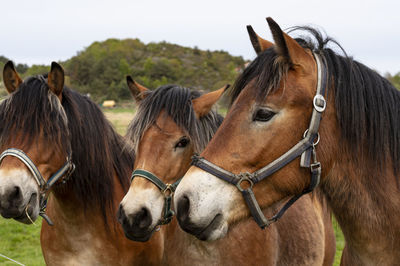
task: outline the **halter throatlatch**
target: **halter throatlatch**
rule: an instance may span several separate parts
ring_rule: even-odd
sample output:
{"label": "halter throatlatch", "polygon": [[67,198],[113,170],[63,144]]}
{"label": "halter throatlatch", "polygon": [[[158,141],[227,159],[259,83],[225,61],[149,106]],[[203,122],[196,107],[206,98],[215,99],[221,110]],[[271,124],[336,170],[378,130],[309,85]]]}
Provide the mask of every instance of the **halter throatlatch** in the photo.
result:
{"label": "halter throatlatch", "polygon": [[181,180],[181,178],[176,181],[175,183],[171,184],[166,184],[155,175],[152,173],[148,171],[141,169],[137,169],[133,171],[131,178],[131,183],[136,175],[137,176],[147,179],[159,188],[163,195],[165,200],[164,207],[164,212],[163,217],[160,221],[158,225],[164,225],[169,223],[172,219],[175,214],[175,213],[171,208],[171,203],[173,195],[175,191]]}
{"label": "halter throatlatch", "polygon": [[[192,165],[197,167],[223,180],[236,186],[243,196],[252,216],[259,226],[263,229],[279,219],[289,207],[303,195],[312,191],[320,183],[321,165],[316,156],[316,147],[320,137],[318,132],[322,114],[326,108],[326,101],[324,97],[327,85],[327,71],[326,66],[323,60],[318,54],[313,54],[317,64],[317,87],[316,94],[313,100],[313,109],[310,122],[308,129],[304,132],[303,139],[300,141],[288,151],[272,162],[264,167],[252,173],[245,172],[236,175],[216,165],[197,155],[192,156]],[[309,168],[311,173],[310,183],[308,187],[303,190],[300,194],[294,196],[272,217],[268,219],[265,217],[256,199],[252,189],[254,185],[270,176],[285,166],[299,156],[301,156],[300,166],[303,168]],[[245,189],[240,185],[244,182],[248,182],[251,185]]]}
{"label": "halter throatlatch", "polygon": [[40,191],[40,196],[39,203],[40,209],[39,214],[52,227],[53,223],[49,217],[45,214],[47,204],[48,192],[51,187],[62,177],[64,177],[61,182],[65,183],[75,169],[75,165],[72,163],[70,154],[66,159],[66,163],[54,174],[46,181],[43,177],[38,169],[32,160],[21,150],[14,148],[10,148],[1,153],[0,158],[0,164],[6,156],[12,156],[18,158],[21,162],[25,164],[33,176],[39,187]]}

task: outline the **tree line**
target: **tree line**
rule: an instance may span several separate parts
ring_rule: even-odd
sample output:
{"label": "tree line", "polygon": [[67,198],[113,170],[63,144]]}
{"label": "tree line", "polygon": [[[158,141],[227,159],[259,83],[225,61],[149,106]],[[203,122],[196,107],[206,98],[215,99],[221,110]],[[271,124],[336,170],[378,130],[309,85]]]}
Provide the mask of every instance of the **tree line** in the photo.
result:
{"label": "tree line", "polygon": [[[131,97],[125,81],[126,75],[131,75],[136,81],[149,88],[153,89],[166,84],[176,84],[194,89],[208,91],[217,89],[228,83],[232,84],[239,73],[243,68],[246,62],[241,56],[233,56],[224,51],[206,51],[196,48],[185,47],[165,42],[145,44],[138,39],[109,39],[101,42],[95,42],[66,61],[60,62],[66,72],[66,84],[74,89],[91,96],[95,101],[100,102],[106,99],[113,100],[125,100]],[[15,66],[17,70],[23,78],[29,76],[46,73],[49,71],[50,61],[48,65],[34,65],[30,67],[20,63]],[[385,77],[391,81],[393,85],[400,89],[400,72],[395,75],[385,74]],[[9,59],[0,55],[0,70]],[[1,81],[0,90],[0,97],[6,94]]]}
{"label": "tree line", "polygon": [[[232,84],[238,73],[245,64],[245,60],[240,56],[233,56],[224,51],[206,51],[195,48],[184,47],[166,42],[144,44],[138,39],[109,39],[102,42],[95,42],[66,61],[59,63],[64,67],[66,74],[66,84],[82,93],[89,94],[95,101],[100,102],[106,99],[115,100],[132,99],[126,84],[126,75],[131,75],[136,81],[149,88],[153,89],[166,84],[176,84],[194,89],[208,91],[217,89],[228,83]],[[47,73],[49,69],[49,65],[34,65],[30,67],[21,63],[16,66],[17,70],[23,77],[40,74]],[[1,70],[8,59],[3,56],[0,60]]]}

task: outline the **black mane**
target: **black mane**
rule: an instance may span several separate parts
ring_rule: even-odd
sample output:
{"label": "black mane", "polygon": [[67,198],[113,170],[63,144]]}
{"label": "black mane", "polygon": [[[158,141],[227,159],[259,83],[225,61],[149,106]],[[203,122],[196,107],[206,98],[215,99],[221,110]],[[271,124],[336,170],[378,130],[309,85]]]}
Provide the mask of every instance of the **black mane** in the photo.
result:
{"label": "black mane", "polygon": [[18,90],[0,104],[0,145],[4,144],[9,138],[14,138],[16,132],[23,132],[25,145],[32,145],[42,129],[47,141],[51,147],[58,147],[65,151],[71,148],[72,154],[72,160],[76,166],[76,170],[65,185],[56,185],[55,191],[62,193],[66,191],[73,190],[76,197],[82,204],[85,210],[99,209],[102,213],[106,224],[108,215],[115,213],[113,205],[114,193],[114,177],[115,173],[125,190],[129,183],[129,177],[134,161],[134,156],[125,149],[125,142],[121,136],[117,134],[111,125],[105,118],[101,110],[88,98],[64,86],[62,94],[62,108],[54,94],[50,92],[44,75],[27,79]]}
{"label": "black mane", "polygon": [[160,87],[153,91],[149,92],[145,98],[140,102],[137,113],[128,128],[127,136],[133,143],[136,149],[144,132],[155,123],[161,111],[165,110],[178,126],[186,130],[194,144],[195,151],[199,152],[204,149],[207,144],[211,139],[217,129],[222,122],[223,117],[212,111],[199,119],[196,118],[193,108],[191,100],[196,98],[202,95],[197,91],[190,91],[190,89],[174,85],[168,85]]}
{"label": "black mane", "polygon": [[[291,31],[301,30],[308,36],[295,39],[301,46],[309,49],[325,58],[330,76],[328,87],[330,90],[329,97],[334,97],[336,112],[342,136],[353,152],[356,159],[359,153],[364,154],[380,169],[387,159],[391,159],[396,174],[400,169],[400,92],[387,80],[371,69],[347,56],[341,46],[335,41],[328,37],[324,37],[318,30],[308,27],[294,27]],[[270,48],[259,55],[244,71],[238,78],[230,92],[232,104],[246,85],[253,81],[259,93],[258,99],[264,99],[270,92],[279,87],[280,81],[284,78],[291,66],[284,62],[277,60],[277,54],[274,49]],[[327,46],[334,43],[344,54],[340,55]]]}

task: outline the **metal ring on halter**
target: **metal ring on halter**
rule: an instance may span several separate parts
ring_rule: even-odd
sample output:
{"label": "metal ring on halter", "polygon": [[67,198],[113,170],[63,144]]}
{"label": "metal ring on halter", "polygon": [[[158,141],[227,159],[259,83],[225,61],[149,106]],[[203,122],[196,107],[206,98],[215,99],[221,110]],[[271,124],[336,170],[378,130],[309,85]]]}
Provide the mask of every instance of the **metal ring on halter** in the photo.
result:
{"label": "metal ring on halter", "polygon": [[172,197],[174,193],[173,189],[172,188],[171,184],[166,184],[166,188],[163,190],[162,191],[162,192],[165,198],[166,197]]}
{"label": "metal ring on halter", "polygon": [[[317,139],[313,144],[313,146],[316,146],[318,144],[320,140],[320,135],[318,131],[317,134]],[[303,134],[303,138],[305,138],[308,132],[308,130],[307,128]]]}
{"label": "metal ring on halter", "polygon": [[241,192],[245,190],[241,187],[241,183],[245,181],[249,183],[250,185],[250,189],[252,189],[254,184],[252,180],[250,178],[251,174],[249,173],[242,173],[237,176],[241,178],[239,180],[236,184],[236,186]]}

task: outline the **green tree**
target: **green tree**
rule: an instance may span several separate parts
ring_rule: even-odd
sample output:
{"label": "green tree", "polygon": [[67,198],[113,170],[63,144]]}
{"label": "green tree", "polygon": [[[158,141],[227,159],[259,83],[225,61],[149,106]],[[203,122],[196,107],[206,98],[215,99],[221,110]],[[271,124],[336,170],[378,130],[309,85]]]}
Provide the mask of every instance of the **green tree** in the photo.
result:
{"label": "green tree", "polygon": [[[227,83],[232,84],[238,73],[236,72],[244,63],[243,57],[234,57],[223,51],[204,51],[198,48],[184,47],[166,42],[144,44],[138,39],[109,39],[102,42],[95,42],[68,60],[60,63],[65,69],[68,80],[67,85],[83,93],[90,93],[94,100],[100,102],[106,99],[132,99],[126,84],[126,75],[130,75],[141,84],[151,89],[168,84],[177,84],[194,89],[207,91],[216,89]],[[47,73],[50,68],[46,65],[34,65],[30,67],[24,64],[17,64],[17,68],[23,78],[28,76]],[[5,57],[0,57],[0,66],[9,60]]]}
{"label": "green tree", "polygon": [[103,42],[95,42],[72,58],[64,63],[73,87],[83,92],[91,94],[95,100],[100,101],[104,99],[132,99],[125,82],[126,75],[130,75],[140,83],[149,88],[153,88],[170,83],[207,91],[217,89],[221,84],[232,83],[238,73],[235,71],[245,63],[242,57],[234,57],[223,51],[203,51],[197,48],[184,47],[166,42],[143,44],[139,39],[128,39],[122,40],[110,39]]}

